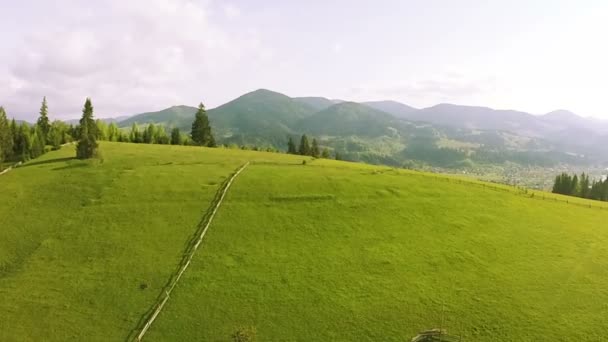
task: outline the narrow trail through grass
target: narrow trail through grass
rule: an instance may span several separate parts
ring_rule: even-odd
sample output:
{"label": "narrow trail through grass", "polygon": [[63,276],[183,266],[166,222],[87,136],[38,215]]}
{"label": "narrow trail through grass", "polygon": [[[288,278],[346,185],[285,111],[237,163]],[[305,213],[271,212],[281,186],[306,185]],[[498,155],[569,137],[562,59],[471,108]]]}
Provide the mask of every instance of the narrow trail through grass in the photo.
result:
{"label": "narrow trail through grass", "polygon": [[[162,310],[170,297],[171,293],[190,264],[195,253],[200,246],[225,196],[236,177],[250,164],[247,162],[234,172],[220,187],[217,192],[207,211],[203,216],[196,231],[186,249],[182,260],[177,271],[172,276],[165,287],[161,292],[155,304],[149,312],[143,316],[134,332],[140,331],[136,337],[136,341],[141,341],[152,324]],[[130,334],[127,340],[131,340],[133,338]]]}

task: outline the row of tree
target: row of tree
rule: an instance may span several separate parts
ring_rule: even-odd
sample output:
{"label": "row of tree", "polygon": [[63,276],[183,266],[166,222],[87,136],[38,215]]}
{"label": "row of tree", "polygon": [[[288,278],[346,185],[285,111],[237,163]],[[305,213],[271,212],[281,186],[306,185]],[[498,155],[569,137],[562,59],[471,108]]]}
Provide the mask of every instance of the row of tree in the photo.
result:
{"label": "row of tree", "polygon": [[[311,156],[317,158],[330,158],[329,149],[325,148],[321,151],[318,142],[314,137],[311,144],[308,138],[305,134],[301,136],[299,148],[297,150],[295,143],[290,136],[287,145],[288,148],[287,151],[288,154],[294,154],[298,155]],[[339,159],[338,154],[335,159]]]}
{"label": "row of tree", "polygon": [[0,163],[7,161],[11,162],[24,161],[38,157],[50,149],[59,149],[62,144],[78,141],[77,158],[89,158],[95,156],[98,145],[96,140],[139,143],[183,145],[195,145],[213,147],[217,146],[212,132],[204,104],[200,104],[193,123],[190,135],[183,134],[178,128],[173,128],[168,136],[163,125],[150,124],[141,129],[134,123],[129,132],[121,130],[116,123],[108,124],[101,120],[94,120],[92,101],[87,98],[83,110],[82,117],[77,125],[68,124],[58,120],[51,122],[48,115],[48,107],[46,98],[43,98],[39,116],[35,124],[31,126],[24,122],[18,124],[14,119],[9,122],[5,109],[0,106]]}
{"label": "row of tree", "polygon": [[55,121],[51,123],[48,117],[48,106],[44,97],[40,111],[40,115],[36,123],[32,127],[24,122],[19,124],[13,119],[9,122],[5,109],[0,106],[0,163],[10,161],[8,162],[25,161],[39,156],[47,151],[46,145],[50,145],[53,149],[57,149],[63,144],[72,140],[70,133],[70,127],[66,124],[60,121]]}
{"label": "row of tree", "polygon": [[608,179],[591,181],[588,174],[583,173],[579,176],[575,174],[573,176],[566,173],[562,173],[555,178],[554,184],[552,192],[560,194],[584,198],[604,201],[608,201]]}

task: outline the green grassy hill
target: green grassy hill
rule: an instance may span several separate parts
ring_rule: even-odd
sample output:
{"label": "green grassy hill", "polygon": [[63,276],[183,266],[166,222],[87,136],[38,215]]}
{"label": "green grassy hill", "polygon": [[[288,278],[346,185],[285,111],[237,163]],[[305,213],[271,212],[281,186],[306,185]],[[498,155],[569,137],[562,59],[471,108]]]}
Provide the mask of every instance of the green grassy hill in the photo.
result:
{"label": "green grassy hill", "polygon": [[350,102],[343,102],[329,107],[308,117],[301,120],[297,126],[300,131],[308,132],[319,135],[342,136],[349,136],[354,135],[366,137],[375,137],[385,135],[391,135],[405,124],[389,114],[358,103]]}
{"label": "green grassy hill", "polygon": [[119,122],[118,125],[124,128],[129,128],[133,123],[142,124],[147,124],[151,123],[164,125],[167,127],[173,127],[188,128],[189,126],[184,126],[184,122],[188,122],[190,126],[197,110],[195,107],[186,106],[180,105],[182,106],[174,106],[160,111],[137,114]]}
{"label": "green grassy hill", "polygon": [[249,151],[173,146],[102,143],[103,162],[74,160],[71,146],[49,153],[0,177],[0,341],[110,341],[130,339],[151,310],[177,266],[220,184],[245,161],[253,162],[232,185],[199,251],[144,340],[153,341],[230,341],[232,332],[243,326],[255,327],[259,341],[292,341],[363,340],[405,341],[425,329],[442,327],[468,341],[598,340],[602,337],[608,297],[608,231],[603,226],[608,217],[606,204],[539,193],[526,193],[507,187],[456,178],[337,161],[308,159],[302,166],[302,157]]}

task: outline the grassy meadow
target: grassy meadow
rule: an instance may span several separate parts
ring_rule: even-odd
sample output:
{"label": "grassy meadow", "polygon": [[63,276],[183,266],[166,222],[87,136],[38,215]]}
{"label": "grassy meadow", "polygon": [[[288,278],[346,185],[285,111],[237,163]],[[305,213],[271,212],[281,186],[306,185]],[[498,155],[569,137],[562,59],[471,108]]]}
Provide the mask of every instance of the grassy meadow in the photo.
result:
{"label": "grassy meadow", "polygon": [[542,193],[522,194],[505,187],[428,174],[353,163],[308,159],[302,166],[302,157],[249,151],[112,143],[102,143],[103,162],[73,160],[73,147],[63,147],[0,177],[0,341],[110,341],[130,339],[175,269],[188,242],[222,181],[247,160],[253,162],[235,181],[193,261],[145,338],[149,341],[228,341],[239,327],[254,327],[259,341],[407,341],[421,330],[442,327],[468,341],[596,341],[604,338],[608,310],[608,232],[605,228],[608,210],[584,207],[591,202],[576,198],[577,203],[541,199]]}

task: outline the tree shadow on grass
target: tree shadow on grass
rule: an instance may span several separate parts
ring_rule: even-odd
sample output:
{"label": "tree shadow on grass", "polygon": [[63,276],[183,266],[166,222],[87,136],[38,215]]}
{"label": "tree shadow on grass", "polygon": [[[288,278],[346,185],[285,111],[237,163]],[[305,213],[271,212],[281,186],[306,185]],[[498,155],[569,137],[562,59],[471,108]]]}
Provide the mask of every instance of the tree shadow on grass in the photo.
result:
{"label": "tree shadow on grass", "polygon": [[63,162],[77,159],[74,157],[63,157],[65,158],[47,159],[49,160],[36,161],[25,163],[19,166],[19,168],[23,168],[32,166],[48,164]]}

